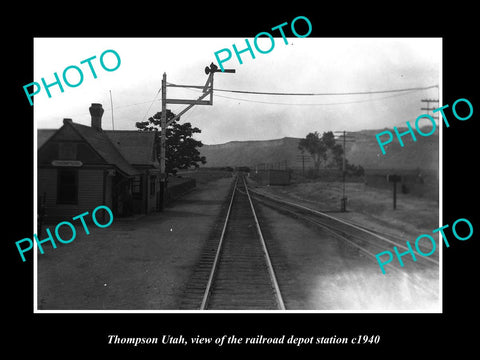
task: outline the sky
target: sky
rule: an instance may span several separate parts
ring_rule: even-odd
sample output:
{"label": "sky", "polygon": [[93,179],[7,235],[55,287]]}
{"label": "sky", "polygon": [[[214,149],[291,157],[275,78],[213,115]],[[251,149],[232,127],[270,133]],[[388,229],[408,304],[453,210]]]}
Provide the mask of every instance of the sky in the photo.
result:
{"label": "sky", "polygon": [[[74,64],[83,71],[84,80],[78,87],[68,87],[62,81],[64,93],[56,86],[50,87],[51,99],[43,88],[34,98],[34,119],[36,128],[60,128],[64,118],[72,118],[74,122],[90,125],[89,105],[100,102],[105,110],[102,121],[103,129],[135,130],[135,123],[146,119],[161,110],[161,82],[163,73],[167,73],[167,82],[185,85],[204,85],[207,79],[204,68],[215,60],[214,52],[227,48],[233,53],[233,57],[222,65],[226,68],[234,68],[236,73],[216,73],[214,77],[214,89],[296,93],[322,93],[369,92],[435,86],[441,87],[413,91],[355,95],[278,96],[234,93],[214,91],[213,106],[195,106],[181,117],[181,122],[189,122],[203,131],[194,137],[206,144],[217,144],[232,141],[276,139],[286,137],[304,137],[311,131],[356,131],[364,129],[381,129],[394,126],[405,126],[406,120],[413,124],[418,116],[425,113],[421,99],[439,99],[441,92],[442,38],[300,38],[287,36],[288,46],[281,37],[275,39],[274,49],[266,54],[259,53],[250,39],[255,59],[247,52],[241,54],[243,65],[236,58],[232,48],[234,43],[240,51],[246,47],[245,38],[34,38],[34,81],[40,83],[43,77],[47,84],[55,82],[54,73],[61,79],[64,69]],[[107,50],[114,50],[120,55],[121,63],[117,70],[109,72],[102,68],[99,61],[100,55]],[[167,98],[197,99],[201,94],[201,90],[167,87]],[[110,53],[104,56],[106,67],[114,67],[117,59]],[[91,62],[98,76],[94,79],[87,63],[79,63],[93,56],[97,56]],[[271,46],[269,38],[261,38],[257,45],[263,50]],[[70,83],[80,81],[74,69],[67,72]],[[179,113],[186,105],[168,104],[167,108]],[[429,120],[421,120],[420,125],[427,125]],[[111,100],[113,104],[113,126]]]}

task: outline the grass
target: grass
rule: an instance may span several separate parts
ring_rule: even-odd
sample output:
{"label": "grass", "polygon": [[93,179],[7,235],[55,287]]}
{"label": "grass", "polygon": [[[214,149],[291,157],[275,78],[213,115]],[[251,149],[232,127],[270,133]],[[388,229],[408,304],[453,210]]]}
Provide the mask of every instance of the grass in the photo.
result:
{"label": "grass", "polygon": [[[345,195],[347,199],[347,213],[338,213],[343,217],[362,223],[367,219],[387,227],[396,229],[401,232],[417,236],[424,233],[430,233],[439,226],[439,201],[401,193],[397,187],[397,203],[396,210],[393,210],[393,190],[370,187],[358,182],[346,182],[345,187]],[[275,187],[265,187],[266,190],[274,194],[313,206],[319,210],[339,212],[343,195],[343,184],[339,181],[328,182],[318,181],[296,183],[289,186]]]}
{"label": "grass", "polygon": [[178,175],[183,177],[194,178],[196,181],[197,186],[206,184],[213,181],[223,178],[232,178],[232,172],[224,170],[210,170],[199,168],[201,169],[181,172],[178,173]]}

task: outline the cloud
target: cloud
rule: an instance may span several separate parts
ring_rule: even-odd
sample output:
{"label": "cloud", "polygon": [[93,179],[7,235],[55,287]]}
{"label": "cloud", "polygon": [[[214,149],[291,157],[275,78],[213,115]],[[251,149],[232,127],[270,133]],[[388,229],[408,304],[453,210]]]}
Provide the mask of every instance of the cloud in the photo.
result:
{"label": "cloud", "polygon": [[[203,69],[214,60],[214,51],[245,43],[244,38],[43,38],[35,39],[34,48],[35,81],[53,79],[53,72],[60,74],[68,65],[79,65],[82,60],[94,55],[98,56],[107,49],[113,49],[120,54],[122,61],[120,68],[113,72],[98,71],[98,79],[88,78],[86,71],[84,83],[75,88],[65,87],[64,93],[52,87],[52,98],[48,98],[44,91],[35,97],[35,120],[39,128],[59,128],[64,117],[71,117],[75,122],[90,124],[88,108],[92,102],[101,102],[106,111],[104,117],[111,116],[109,91],[113,94],[115,129],[132,129],[136,121],[141,121],[150,107],[150,116],[161,109],[160,97],[153,101],[161,86],[162,75],[166,71],[168,83],[203,85],[208,78]],[[243,65],[239,63],[234,54],[225,67],[237,69],[235,74],[215,74],[215,88],[281,92],[343,92],[406,88],[415,86],[428,86],[439,82],[441,61],[441,39],[362,38],[288,38],[289,45],[284,45],[282,38],[276,38],[275,47],[269,54],[258,54],[253,60],[248,52],[242,54]],[[310,131],[349,130],[390,127],[413,119],[420,114],[421,97],[438,97],[438,89],[410,93],[345,96],[279,96],[255,95],[215,92],[214,106],[196,106],[181,118],[203,129],[199,139],[208,144],[237,140],[277,138],[287,136],[303,136]],[[199,96],[198,90],[168,88],[167,95],[194,100]],[[170,109],[179,112],[183,105],[171,105]],[[111,119],[105,119],[104,128],[111,128]]]}

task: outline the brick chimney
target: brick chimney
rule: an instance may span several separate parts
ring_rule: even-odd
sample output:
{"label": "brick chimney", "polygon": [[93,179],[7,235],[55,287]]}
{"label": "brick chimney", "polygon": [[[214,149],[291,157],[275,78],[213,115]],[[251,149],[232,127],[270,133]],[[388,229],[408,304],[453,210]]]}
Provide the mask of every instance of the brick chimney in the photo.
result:
{"label": "brick chimney", "polygon": [[89,109],[91,116],[91,127],[96,129],[97,130],[102,130],[101,124],[102,116],[104,112],[104,109],[102,108],[102,104],[96,103],[92,103]]}

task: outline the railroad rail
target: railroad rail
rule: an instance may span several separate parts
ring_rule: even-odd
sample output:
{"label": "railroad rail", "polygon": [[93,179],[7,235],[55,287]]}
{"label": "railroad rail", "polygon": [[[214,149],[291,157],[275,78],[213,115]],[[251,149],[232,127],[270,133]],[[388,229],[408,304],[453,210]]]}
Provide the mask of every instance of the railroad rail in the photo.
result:
{"label": "railroad rail", "polygon": [[260,226],[245,178],[240,173],[236,179],[230,200],[226,217],[201,303],[200,309],[249,310],[285,310],[285,306]]}
{"label": "railroad rail", "polygon": [[[256,200],[266,205],[300,219],[318,226],[340,239],[347,242],[365,254],[372,257],[376,260],[375,254],[385,250],[387,245],[393,245],[402,249],[408,250],[407,246],[405,246],[405,242],[402,243],[402,239],[389,235],[384,234],[377,230],[370,229],[364,226],[342,219],[335,217],[323,212],[280,198],[277,196],[263,193],[250,189],[250,193],[254,196]],[[438,265],[438,260],[434,258],[419,256],[421,259],[433,264]]]}

